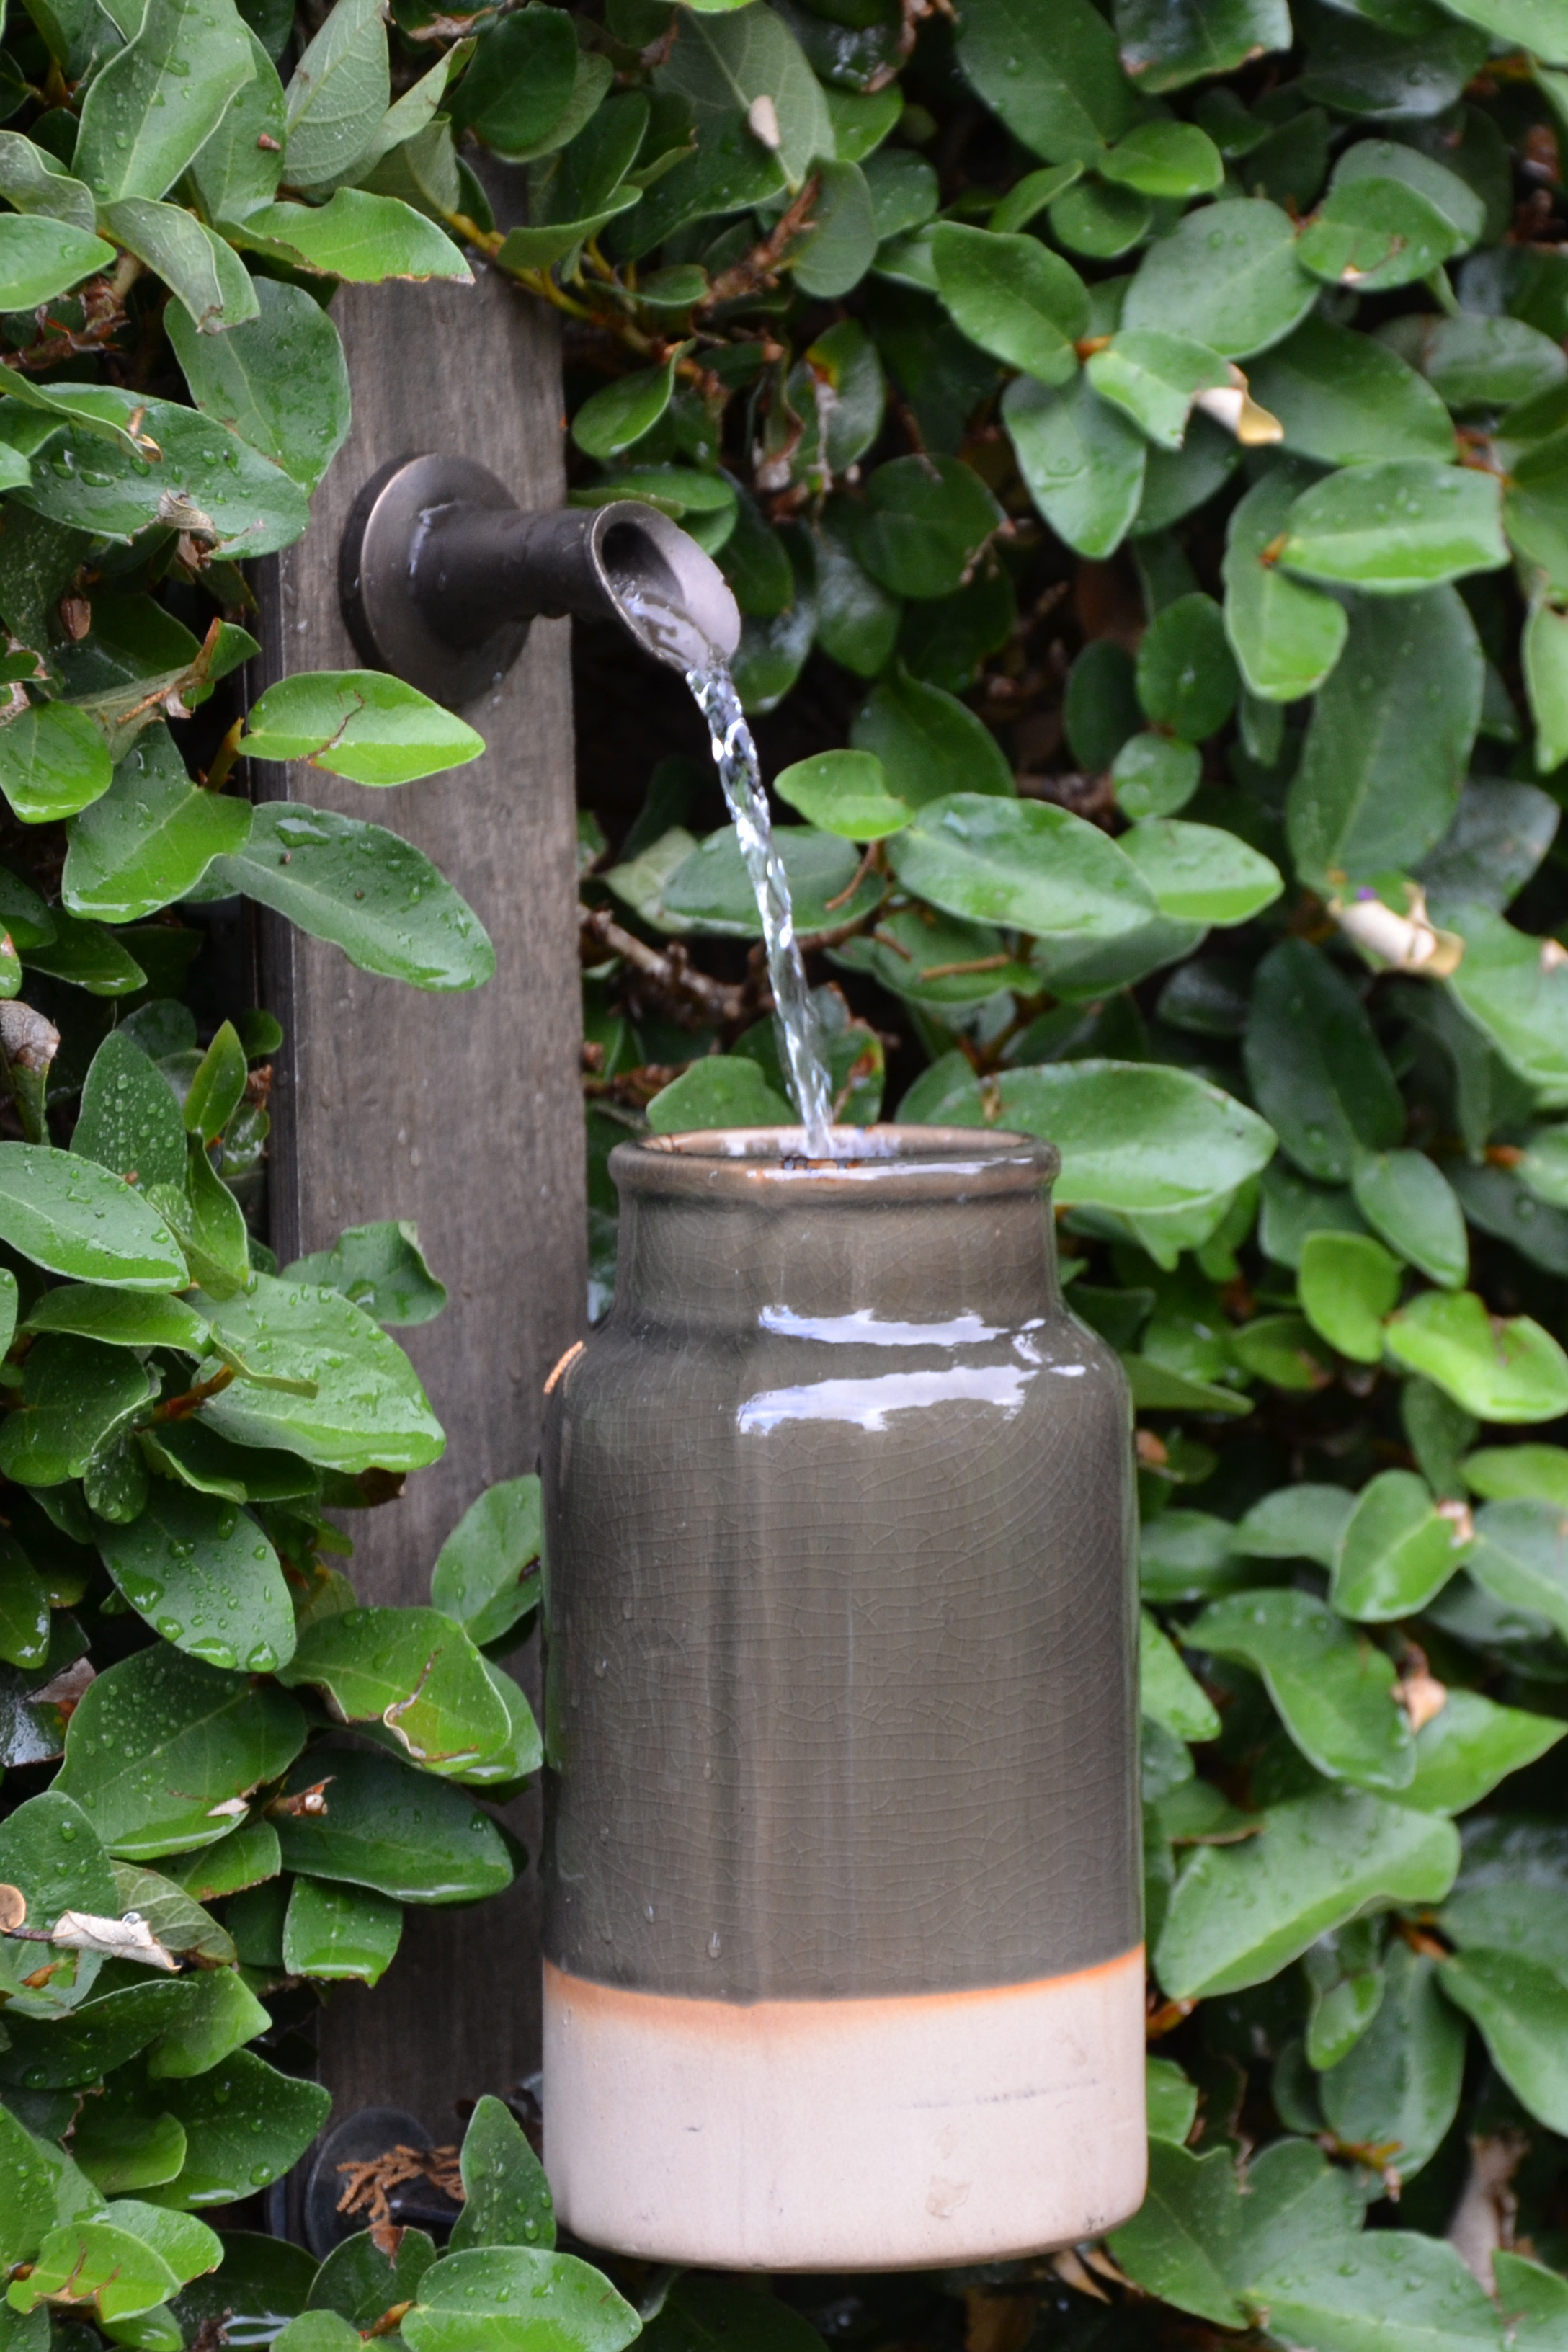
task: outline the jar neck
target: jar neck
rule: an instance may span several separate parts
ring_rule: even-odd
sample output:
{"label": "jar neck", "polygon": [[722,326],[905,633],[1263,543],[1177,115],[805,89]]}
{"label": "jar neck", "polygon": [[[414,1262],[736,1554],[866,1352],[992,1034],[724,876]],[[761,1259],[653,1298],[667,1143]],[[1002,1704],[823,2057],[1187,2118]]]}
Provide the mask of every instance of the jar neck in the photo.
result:
{"label": "jar neck", "polygon": [[873,1192],[812,1200],[809,1186],[773,1199],[643,1192],[625,1184],[615,1318],[697,1328],[762,1330],[826,1339],[907,1333],[910,1344],[948,1345],[975,1341],[1050,1312],[1060,1305],[1050,1211],[1043,1187],[987,1195],[879,1202]]}

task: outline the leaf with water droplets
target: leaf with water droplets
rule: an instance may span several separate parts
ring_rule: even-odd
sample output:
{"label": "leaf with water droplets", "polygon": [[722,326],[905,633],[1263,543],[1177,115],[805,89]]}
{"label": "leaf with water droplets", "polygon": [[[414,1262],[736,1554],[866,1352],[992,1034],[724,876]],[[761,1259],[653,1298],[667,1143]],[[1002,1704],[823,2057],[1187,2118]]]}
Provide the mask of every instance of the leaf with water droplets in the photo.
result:
{"label": "leaf with water droplets", "polygon": [[155,1183],[183,1182],[185,1165],[185,1142],[179,1108],[166,1078],[130,1034],[112,1029],[95,1054],[83,1087],[80,1108],[70,1147],[73,1154],[107,1168],[127,1183],[145,1188]]}
{"label": "leaf with water droplets", "polygon": [[130,1186],[88,1160],[47,1147],[12,1142],[0,1144],[0,1238],[49,1271],[130,1291],[160,1291],[181,1288],[189,1277],[183,1258],[164,1223]]}
{"label": "leaf with water droplets", "polygon": [[487,2095],[479,2099],[465,2133],[459,2162],[466,2196],[463,2210],[454,2225],[448,2245],[452,2253],[481,2246],[517,2245],[549,2250],[555,2244],[555,2210],[544,2170],[510,2111],[497,2098]]}
{"label": "leaf with water droplets", "polygon": [[215,1666],[269,1674],[286,1664],[294,1650],[295,1632],[292,1606],[275,1550],[257,1521],[230,1502],[159,1479],[142,1515],[126,1526],[101,1522],[96,1531],[100,1549],[121,1593],[164,1641]]}
{"label": "leaf with water droplets", "polygon": [[0,2105],[0,2246],[8,2265],[27,2260],[36,2252],[47,2230],[55,2221],[54,2172],[47,2155],[8,2108]]}
{"label": "leaf with water droplets", "polygon": [[[325,1811],[316,1815],[279,1814],[277,1823],[284,1868],[373,1888],[405,1902],[449,1903],[471,1901],[500,1891],[514,1876],[511,1856],[498,1824],[458,1788],[389,1757],[346,1750],[333,1754]],[[290,1790],[309,1787],[321,1777],[320,1761],[312,1756],[290,1776]]]}
{"label": "leaf with water droplets", "polygon": [[72,400],[79,409],[125,429],[134,416],[139,433],[157,446],[158,458],[131,454],[78,425],[66,425],[38,457],[29,485],[15,493],[22,503],[62,524],[123,541],[159,522],[189,531],[229,556],[254,556],[287,546],[303,531],[309,514],[307,492],[261,454],[198,410],[104,384],[74,387]]}
{"label": "leaf with water droplets", "polygon": [[1320,2352],[1457,2352],[1468,2346],[1479,2352],[1498,2352],[1501,2338],[1496,2310],[1454,2246],[1444,2240],[1412,2232],[1378,2229],[1343,2242],[1330,2260],[1318,2246],[1257,2273],[1247,2282],[1246,2300],[1266,2315],[1270,2336],[1286,2342],[1312,2345]]}
{"label": "leaf with water droplets", "polygon": [[234,1967],[217,1965],[183,1979],[187,1995],[174,2020],[159,2037],[146,2062],[150,2082],[188,2078],[207,2073],[231,2053],[271,2030],[271,2016]]}
{"label": "leaf with water droplets", "polygon": [[464,1625],[471,1639],[479,1645],[499,1641],[539,1599],[537,1569],[542,1541],[541,1481],[530,1475],[492,1485],[472,1503],[442,1545],[431,1578],[431,1596],[434,1605]]}
{"label": "leaf with water droplets", "polygon": [[393,1732],[414,1760],[437,1770],[475,1763],[508,1738],[508,1710],[488,1681],[483,1661],[466,1632],[437,1609],[366,1607],[337,1612],[307,1628],[280,1679],[291,1686],[310,1683],[326,1692],[336,1712],[348,1721],[380,1721]]}
{"label": "leaf with water droplets", "polygon": [[[348,2237],[333,2247],[310,2284],[305,2323],[334,2316],[358,2329],[369,2329],[392,2305],[412,2302],[423,2276],[437,2257],[433,2239],[417,2228],[406,2228],[398,2232],[389,2253],[369,2231]],[[302,2326],[299,2340],[302,2352],[333,2352],[337,2339],[324,2333],[307,2338]]]}
{"label": "leaf with water droplets", "polygon": [[155,2308],[182,2284],[174,2270],[155,2249],[105,2221],[78,2221],[46,2234],[36,2263],[26,2279],[14,2280],[6,2295],[13,2311],[27,2312],[47,2298],[66,2307],[85,2304],[103,2324],[118,2323]]}
{"label": "leaf with water droplets", "polygon": [[140,1349],[172,1348],[192,1357],[201,1357],[210,1347],[207,1324],[183,1299],[171,1296],[115,1291],[89,1284],[71,1284],[46,1290],[35,1304],[23,1328],[31,1332],[57,1331],[69,1333],[111,1346]]}
{"label": "leaf with water droplets", "polygon": [[374,1987],[395,1955],[402,1931],[402,1905],[369,1889],[330,1884],[301,1875],[292,1883],[283,1930],[283,1963],[289,1974],[326,1981],[358,1980]]}
{"label": "leaf with water droplets", "polygon": [[1408,1723],[1394,1699],[1394,1669],[1387,1655],[1310,1593],[1287,1589],[1235,1594],[1210,1606],[1186,1633],[1190,1646],[1245,1664],[1259,1674],[1293,1743],[1319,1771],[1372,1789],[1391,1791],[1407,1787],[1415,1770],[1415,1755]]}
{"label": "leaf with water droplets", "polygon": [[573,2256],[511,2246],[489,2246],[447,2254],[430,2267],[420,2283],[417,2302],[404,2319],[402,2332],[413,2352],[525,2352],[531,2342],[548,2339],[577,2352],[619,2352],[642,2330],[638,2315],[602,2273]]}
{"label": "leaf with water droplets", "polygon": [[216,860],[200,889],[204,899],[241,892],[284,915],[304,931],[339,946],[358,967],[436,991],[465,991],[480,985],[494,970],[494,952],[484,929],[465,901],[420,851],[384,827],[282,800],[257,807],[249,840],[241,853]]}
{"label": "leaf with water droplets", "polygon": [[465,764],[483,754],[484,740],[472,728],[410,685],[377,671],[300,673],[270,688],[251,709],[241,749],[249,758],[279,761],[302,761],[368,786],[395,785]]}
{"label": "leaf with water droplets", "polygon": [[412,1470],[437,1459],[445,1439],[406,1355],[368,1316],[334,1289],[257,1274],[245,1294],[219,1302],[202,1297],[201,1304],[219,1339],[255,1373],[285,1381],[311,1383],[314,1392],[305,1396],[242,1378],[201,1408],[203,1421],[239,1444],[288,1449],[311,1462],[352,1473],[373,1467]]}
{"label": "leaf with water droplets", "polygon": [[[116,1910],[117,1892],[106,1853],[84,1811],[58,1787],[24,1802],[0,1828],[0,1882],[18,1888],[26,1903],[28,1924],[51,1925],[65,1910],[78,1907],[107,1915]],[[0,1986],[16,2013],[43,2018],[56,2016],[80,2002],[94,1983],[101,1962],[92,1954],[73,1955],[39,1988],[26,1988],[24,1980],[37,1970],[39,1956],[37,1946],[7,1938],[0,1941]]]}
{"label": "leaf with water droplets", "polygon": [[60,897],[71,913],[112,923],[136,922],[182,897],[202,878],[215,856],[237,851],[248,838],[253,815],[247,802],[194,786],[166,727],[160,723],[142,731],[115,769],[110,788],[71,821]]}
{"label": "leaf with water droplets", "polygon": [[1241,2208],[1234,2160],[1228,2148],[1220,2147],[1200,2157],[1163,2141],[1151,2142],[1149,2189],[1140,2212],[1110,2236],[1110,2244],[1119,2264],[1141,2285],[1181,2309],[1228,2327],[1241,2326],[1244,2315],[1230,2284]]}
{"label": "leaf with water droplets", "polygon": [[92,1460],[149,1405],[157,1390],[157,1379],[135,1355],[68,1334],[42,1334],[29,1349],[25,1368],[19,1409],[11,1411],[0,1427],[0,1467],[8,1478],[37,1487],[58,1486],[83,1475]]}
{"label": "leaf with water droplets", "polygon": [[1236,1847],[1199,1847],[1175,1885],[1153,1958],[1158,1979],[1173,1999],[1243,1989],[1276,1975],[1321,1935],[1361,1913],[1400,1904],[1439,1901],[1453,1882],[1459,1860],[1458,1836],[1449,1823],[1341,1784],[1268,1810],[1261,1834]]}
{"label": "leaf with water droplets", "polygon": [[301,2155],[323,2123],[331,2105],[326,2087],[280,2073],[249,2050],[240,2049],[212,2069],[189,2080],[165,2080],[159,2085],[163,2103],[175,2116],[186,2135],[186,2158],[178,2176],[161,2195],[160,2202],[189,2208],[232,2202],[280,2178]]}
{"label": "leaf with water droplets", "polygon": [[284,1771],[305,1742],[306,1718],[297,1701],[275,1685],[211,1667],[162,1642],[135,1653],[97,1675],[70,1717],[64,1763],[52,1790],[77,1800],[105,1845],[123,1859],[150,1859],[204,1847],[236,1818],[223,1809]]}
{"label": "leaf with water droplets", "polygon": [[1153,892],[1129,858],[1097,828],[1055,804],[956,791],[927,804],[889,845],[889,856],[902,885],[960,918],[1013,925],[1031,932],[1070,940],[1110,938],[1134,929],[1158,912]]}
{"label": "leaf with water droplets", "polygon": [[385,1328],[417,1325],[434,1318],[447,1304],[447,1291],[431,1272],[420,1248],[416,1226],[405,1221],[387,1220],[345,1229],[331,1250],[300,1258],[283,1270],[285,1279],[322,1286],[339,1291]]}
{"label": "leaf with water droplets", "polygon": [[231,0],[149,0],[137,34],[99,73],[86,94],[72,168],[102,202],[130,196],[161,198],[197,154],[237,91],[253,78],[255,67],[247,29]]}

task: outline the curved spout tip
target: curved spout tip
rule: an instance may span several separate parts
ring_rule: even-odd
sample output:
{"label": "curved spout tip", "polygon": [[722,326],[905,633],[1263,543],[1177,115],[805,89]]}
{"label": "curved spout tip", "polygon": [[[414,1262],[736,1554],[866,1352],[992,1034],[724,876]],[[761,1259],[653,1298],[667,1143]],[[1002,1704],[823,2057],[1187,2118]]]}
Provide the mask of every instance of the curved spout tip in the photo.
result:
{"label": "curved spout tip", "polygon": [[715,656],[728,660],[738,649],[742,620],[733,595],[717,565],[688,533],[652,506],[625,499],[596,509],[589,536],[590,558],[610,608],[637,641],[656,657],[684,671],[708,667]]}

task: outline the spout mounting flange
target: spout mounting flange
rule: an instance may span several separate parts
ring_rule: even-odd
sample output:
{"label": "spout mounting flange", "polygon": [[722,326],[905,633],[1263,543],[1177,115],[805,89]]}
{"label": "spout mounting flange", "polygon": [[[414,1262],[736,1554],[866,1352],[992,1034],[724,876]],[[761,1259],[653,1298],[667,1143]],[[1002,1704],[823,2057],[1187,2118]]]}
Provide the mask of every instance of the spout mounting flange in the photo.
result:
{"label": "spout mounting flange", "polygon": [[419,551],[435,512],[469,503],[493,512],[516,510],[516,501],[497,477],[472,459],[437,454],[395,460],[379,469],[363,487],[345,528],[340,553],[340,593],[345,621],[362,657],[371,666],[401,677],[447,708],[461,709],[496,688],[521,653],[531,622],[507,617],[479,643],[452,643],[433,625],[431,607],[419,596]]}

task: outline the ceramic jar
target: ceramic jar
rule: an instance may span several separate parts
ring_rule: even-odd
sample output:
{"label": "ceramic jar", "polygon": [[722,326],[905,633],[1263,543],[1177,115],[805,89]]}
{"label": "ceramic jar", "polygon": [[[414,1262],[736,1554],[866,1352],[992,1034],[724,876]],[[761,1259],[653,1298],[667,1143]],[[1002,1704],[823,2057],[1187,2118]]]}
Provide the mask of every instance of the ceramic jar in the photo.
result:
{"label": "ceramic jar", "polygon": [[1143,2194],[1145,2147],[1131,1402],[1115,1355],[1062,1305],[1048,1202],[1054,1148],[994,1131],[884,1128],[837,1132],[845,1160],[805,1162],[791,1132],[738,1130],[629,1142],[610,1158],[624,1212],[616,1306],[553,1387],[546,1435],[545,2158],[563,2220],[588,2242],[663,2260],[733,2268],[836,2270],[946,2264],[1036,2251],[1100,2232],[1135,2210]]}

